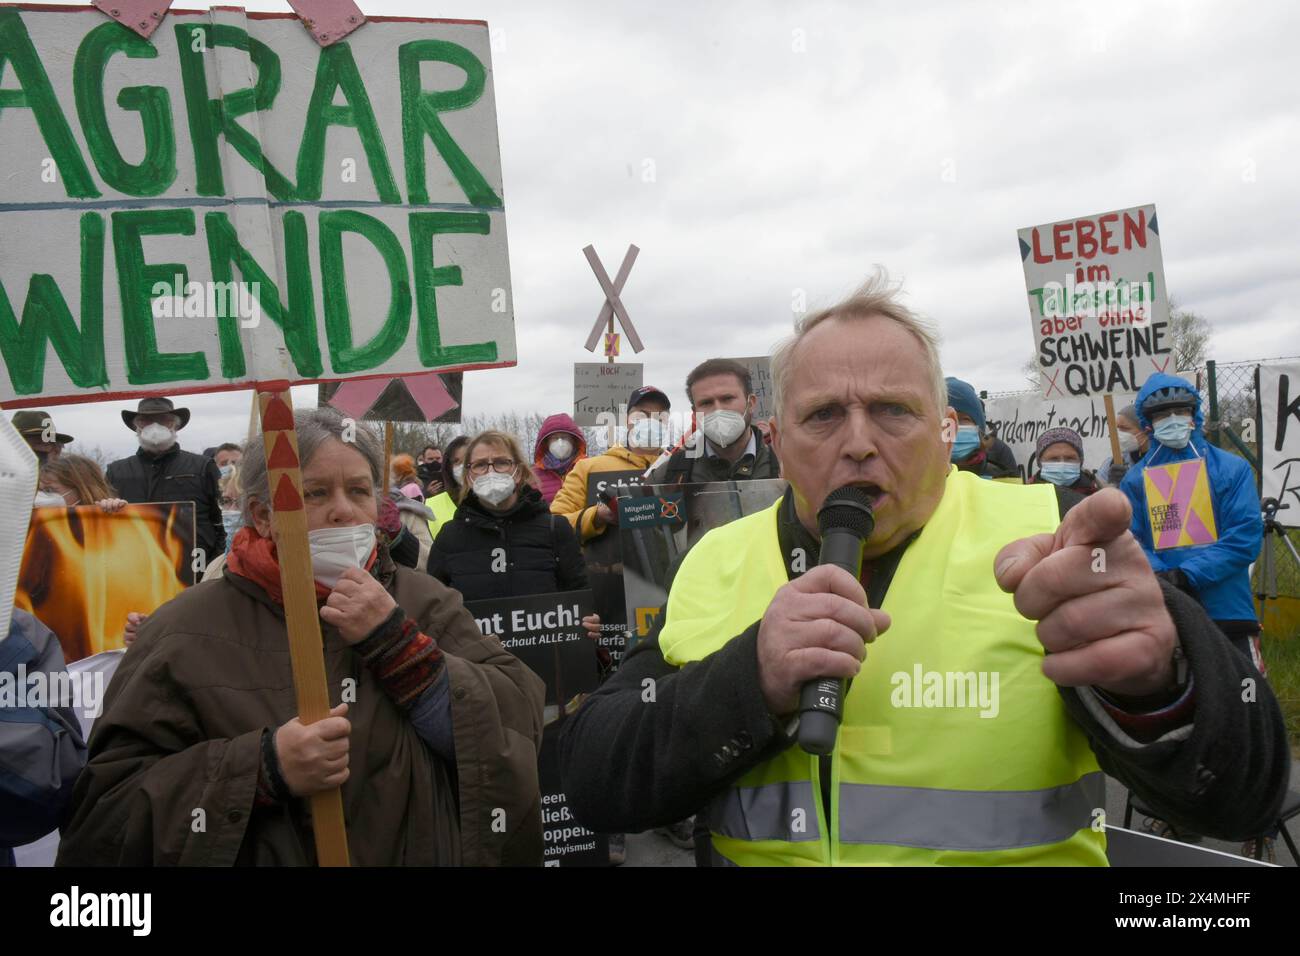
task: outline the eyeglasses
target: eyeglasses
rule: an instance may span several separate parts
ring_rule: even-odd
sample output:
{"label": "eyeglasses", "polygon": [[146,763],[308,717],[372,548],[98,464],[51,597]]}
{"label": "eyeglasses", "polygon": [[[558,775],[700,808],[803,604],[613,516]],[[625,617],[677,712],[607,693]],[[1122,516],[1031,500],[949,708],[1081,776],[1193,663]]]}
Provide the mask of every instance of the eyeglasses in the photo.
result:
{"label": "eyeglasses", "polygon": [[471,463],[467,466],[467,470],[474,475],[486,475],[489,468],[498,473],[510,473],[516,466],[516,462],[509,458],[496,458],[489,460],[482,460]]}

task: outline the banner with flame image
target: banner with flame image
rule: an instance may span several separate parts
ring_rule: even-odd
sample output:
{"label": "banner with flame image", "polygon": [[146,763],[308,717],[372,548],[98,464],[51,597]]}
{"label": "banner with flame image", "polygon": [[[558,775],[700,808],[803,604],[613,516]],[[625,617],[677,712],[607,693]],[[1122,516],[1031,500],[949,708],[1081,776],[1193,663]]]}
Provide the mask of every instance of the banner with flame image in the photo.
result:
{"label": "banner with flame image", "polygon": [[193,502],[129,505],[110,515],[95,506],[34,508],[15,595],[15,606],[31,612],[58,636],[67,663],[122,646],[128,612],[150,613],[194,583],[191,556],[195,541]]}

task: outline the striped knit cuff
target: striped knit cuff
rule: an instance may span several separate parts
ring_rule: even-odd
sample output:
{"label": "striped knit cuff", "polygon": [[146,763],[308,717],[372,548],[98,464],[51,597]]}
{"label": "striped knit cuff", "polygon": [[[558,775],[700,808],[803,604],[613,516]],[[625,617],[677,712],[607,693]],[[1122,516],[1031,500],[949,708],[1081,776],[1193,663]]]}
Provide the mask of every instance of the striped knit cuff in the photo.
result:
{"label": "striped knit cuff", "polygon": [[264,729],[261,741],[261,758],[254,802],[256,806],[272,806],[288,799],[292,796],[282,774],[275,748],[274,730]]}
{"label": "striped knit cuff", "polygon": [[443,654],[433,639],[419,631],[416,622],[407,618],[401,608],[397,606],[385,622],[363,641],[353,647],[364,662],[378,678],[385,691],[400,708],[407,709],[413,705],[422,692],[432,685],[439,675],[444,665]]}

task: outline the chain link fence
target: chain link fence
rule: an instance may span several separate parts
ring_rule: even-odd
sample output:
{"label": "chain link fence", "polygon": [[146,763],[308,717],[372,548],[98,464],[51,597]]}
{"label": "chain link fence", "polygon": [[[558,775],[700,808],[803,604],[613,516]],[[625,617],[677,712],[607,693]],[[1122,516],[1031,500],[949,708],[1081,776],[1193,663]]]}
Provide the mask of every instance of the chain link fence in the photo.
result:
{"label": "chain link fence", "polygon": [[[1249,461],[1259,481],[1259,436],[1261,432],[1258,403],[1258,368],[1261,362],[1284,361],[1288,359],[1264,359],[1230,363],[1210,363],[1196,370],[1198,383],[1205,400],[1206,428],[1207,438],[1222,449],[1239,455]],[[1278,595],[1300,599],[1300,570],[1276,535],[1270,535],[1265,539],[1264,548],[1271,548]],[[1255,564],[1253,584],[1256,593],[1260,593],[1264,583],[1260,579],[1264,570],[1264,561]],[[1300,550],[1300,530],[1291,530],[1287,536]]]}

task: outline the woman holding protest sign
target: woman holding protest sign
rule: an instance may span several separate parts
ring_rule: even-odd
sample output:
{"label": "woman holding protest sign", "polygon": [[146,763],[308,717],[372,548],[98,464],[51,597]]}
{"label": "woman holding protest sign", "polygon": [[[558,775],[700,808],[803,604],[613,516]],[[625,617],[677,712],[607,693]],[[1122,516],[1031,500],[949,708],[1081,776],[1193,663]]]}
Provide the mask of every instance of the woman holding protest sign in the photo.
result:
{"label": "woman holding protest sign", "polygon": [[[45,501],[49,504],[70,507],[81,505],[94,504],[107,513],[119,512],[128,502],[115,496],[98,464],[89,458],[77,455],[65,454],[48,460],[40,469],[39,494],[46,497],[37,499],[38,505]],[[56,496],[62,500],[55,502]]]}
{"label": "woman holding protest sign", "polygon": [[305,511],[321,621],[326,682],[335,706],[328,718],[303,726],[297,714],[276,545],[272,537],[265,452],[260,442],[250,445],[242,464],[244,526],[235,537],[223,577],[194,587],[150,615],[115,676],[61,846],[61,865],[120,864],[310,864],[316,861],[304,797],[341,786],[352,860],[358,865],[539,864],[541,856],[541,825],[536,760],[541,731],[543,683],[494,638],[483,636],[458,596],[426,575],[396,567],[375,535],[383,465],[382,443],[362,427],[344,442],[345,422],[332,408],[299,411],[295,417]]}

